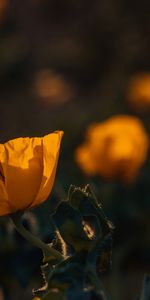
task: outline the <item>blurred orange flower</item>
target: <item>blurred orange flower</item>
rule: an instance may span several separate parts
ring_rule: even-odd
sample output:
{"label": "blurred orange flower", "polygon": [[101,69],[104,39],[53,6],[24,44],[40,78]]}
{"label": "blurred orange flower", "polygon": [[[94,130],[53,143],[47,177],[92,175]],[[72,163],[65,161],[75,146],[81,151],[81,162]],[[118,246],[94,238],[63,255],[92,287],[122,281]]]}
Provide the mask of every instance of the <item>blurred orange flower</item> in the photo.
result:
{"label": "blurred orange flower", "polygon": [[40,101],[40,102],[44,103],[48,105],[55,106],[63,104],[69,101],[73,96],[73,92],[72,88],[66,80],[60,75],[56,73],[50,71],[50,70],[45,69],[40,71],[39,71],[36,76],[34,82],[34,89],[36,94]]}
{"label": "blurred orange flower", "polygon": [[143,110],[149,108],[150,110],[150,73],[146,72],[148,73],[139,73],[133,76],[129,81],[127,91],[127,99],[134,109],[141,109]]}
{"label": "blurred orange flower", "polygon": [[4,144],[0,144],[0,216],[10,214],[19,211],[25,210],[34,207],[38,205],[47,199],[52,189],[55,177],[56,170],[59,154],[61,139],[63,135],[63,131],[58,131],[47,135],[41,138],[19,138],[9,141]]}
{"label": "blurred orange flower", "polygon": [[8,4],[7,0],[0,0],[0,24],[2,24],[5,18],[6,14],[6,12]]}
{"label": "blurred orange flower", "polygon": [[131,182],[137,177],[139,170],[145,161],[148,153],[149,139],[141,121],[135,117],[124,115],[119,115],[110,118],[102,123],[97,123],[90,126],[87,131],[85,141],[82,145],[78,147],[75,153],[75,158],[77,162],[81,168],[86,174],[91,175],[100,175],[107,179],[117,179],[121,180],[125,182]]}

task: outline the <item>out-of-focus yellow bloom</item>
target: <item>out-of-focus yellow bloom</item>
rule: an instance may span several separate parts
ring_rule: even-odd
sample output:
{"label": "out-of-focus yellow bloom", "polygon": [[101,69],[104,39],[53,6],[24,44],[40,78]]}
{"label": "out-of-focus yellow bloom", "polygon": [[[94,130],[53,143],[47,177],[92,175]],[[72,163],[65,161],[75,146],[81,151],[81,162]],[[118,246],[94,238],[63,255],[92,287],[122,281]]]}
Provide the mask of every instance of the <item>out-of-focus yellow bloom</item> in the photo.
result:
{"label": "out-of-focus yellow bloom", "polygon": [[35,297],[35,298],[32,299],[34,300],[40,300],[40,298],[39,297]]}
{"label": "out-of-focus yellow bloom", "polygon": [[47,199],[52,189],[55,177],[56,170],[59,154],[61,139],[63,135],[63,131],[58,131],[47,135],[41,138],[19,138],[9,141],[4,144],[0,144],[0,216],[10,214],[18,211],[22,211],[36,206],[40,204]]}
{"label": "out-of-focus yellow bloom", "polygon": [[143,110],[149,108],[150,110],[150,73],[140,73],[138,74],[137,74],[132,77],[131,78],[128,84],[127,93],[127,98],[132,107],[136,110],[137,109],[141,109]]}
{"label": "out-of-focus yellow bloom", "polygon": [[38,72],[35,77],[33,86],[35,93],[38,98],[40,102],[50,106],[55,106],[63,104],[69,101],[73,96],[73,90],[71,86],[61,75],[50,71],[50,70],[45,69]]}
{"label": "out-of-focus yellow bloom", "polygon": [[147,156],[149,144],[149,139],[147,134],[141,122],[138,118],[130,116],[123,115],[119,115],[110,118],[102,123],[97,123],[92,125],[88,128],[85,141],[82,145],[78,147],[75,153],[75,157],[77,162],[81,168],[86,174],[91,175],[100,175],[107,179],[117,179],[121,180],[125,182],[130,182],[134,180],[137,176],[140,168],[145,161]]}

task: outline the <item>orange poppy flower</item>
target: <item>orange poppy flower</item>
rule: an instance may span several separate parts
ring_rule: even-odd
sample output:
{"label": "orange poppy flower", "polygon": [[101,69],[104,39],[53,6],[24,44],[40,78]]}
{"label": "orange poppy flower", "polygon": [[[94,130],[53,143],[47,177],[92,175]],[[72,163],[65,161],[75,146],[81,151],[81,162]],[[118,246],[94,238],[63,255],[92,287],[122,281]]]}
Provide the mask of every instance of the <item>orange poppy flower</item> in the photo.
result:
{"label": "orange poppy flower", "polygon": [[129,81],[127,91],[127,97],[128,101],[133,108],[137,110],[144,110],[148,108],[150,109],[150,73],[137,73],[136,75],[132,76],[130,80]]}
{"label": "orange poppy flower", "polygon": [[121,180],[125,182],[131,182],[137,177],[139,170],[145,161],[147,156],[149,144],[149,139],[141,121],[137,118],[131,116],[121,115],[112,117],[104,122],[91,125],[87,130],[86,139],[83,145],[79,146],[75,154],[76,161],[86,174],[91,175],[100,175],[105,178],[110,179],[117,179]]}
{"label": "orange poppy flower", "polygon": [[47,135],[41,138],[33,137],[35,138],[19,138],[9,141],[4,144],[0,144],[0,212],[0,216],[10,214],[18,211],[22,211],[36,206],[40,204],[47,199],[52,189],[55,177],[56,170],[59,154],[61,139],[63,135],[63,131],[58,131]]}
{"label": "orange poppy flower", "polygon": [[59,74],[58,74],[46,69],[45,69],[38,72],[35,77],[33,87],[35,91],[35,93],[40,102],[49,106],[58,106],[63,104],[71,100],[73,96],[73,89],[65,79]]}

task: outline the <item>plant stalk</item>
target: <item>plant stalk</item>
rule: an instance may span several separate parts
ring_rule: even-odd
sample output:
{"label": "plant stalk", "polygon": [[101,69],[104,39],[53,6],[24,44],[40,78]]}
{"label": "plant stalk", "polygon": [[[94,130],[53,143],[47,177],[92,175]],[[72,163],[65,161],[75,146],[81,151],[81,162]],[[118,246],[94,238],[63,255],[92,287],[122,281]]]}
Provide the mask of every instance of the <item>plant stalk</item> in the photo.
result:
{"label": "plant stalk", "polygon": [[15,226],[16,230],[27,240],[34,246],[40,248],[43,252],[45,256],[52,256],[58,260],[59,262],[63,260],[63,257],[60,252],[51,247],[47,244],[46,244],[41,240],[37,237],[35,236],[24,227],[21,220],[21,214],[14,214],[10,216],[10,217],[12,221]]}

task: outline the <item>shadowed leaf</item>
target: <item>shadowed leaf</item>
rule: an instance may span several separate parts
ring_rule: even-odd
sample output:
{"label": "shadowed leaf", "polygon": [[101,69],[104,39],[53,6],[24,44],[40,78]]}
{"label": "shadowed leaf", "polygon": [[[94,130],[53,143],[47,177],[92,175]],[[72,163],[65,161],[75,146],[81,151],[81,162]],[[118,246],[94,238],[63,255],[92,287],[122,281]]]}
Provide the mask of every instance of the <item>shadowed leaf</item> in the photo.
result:
{"label": "shadowed leaf", "polygon": [[61,202],[56,211],[52,216],[53,219],[61,235],[65,242],[73,246],[76,251],[80,251],[84,249],[89,249],[91,242],[84,230],[82,217],[79,211],[70,206],[69,204],[65,202]]}

